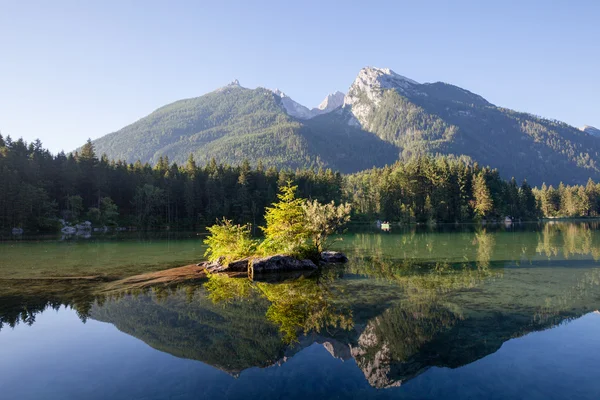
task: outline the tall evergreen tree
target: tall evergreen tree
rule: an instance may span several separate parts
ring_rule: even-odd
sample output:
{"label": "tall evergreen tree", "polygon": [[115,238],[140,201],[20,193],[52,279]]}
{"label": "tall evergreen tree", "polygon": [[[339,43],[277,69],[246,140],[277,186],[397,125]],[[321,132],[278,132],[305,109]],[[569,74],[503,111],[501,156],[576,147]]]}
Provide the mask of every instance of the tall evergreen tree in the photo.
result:
{"label": "tall evergreen tree", "polygon": [[483,172],[479,172],[473,176],[473,208],[477,216],[481,218],[486,218],[493,208],[493,201]]}

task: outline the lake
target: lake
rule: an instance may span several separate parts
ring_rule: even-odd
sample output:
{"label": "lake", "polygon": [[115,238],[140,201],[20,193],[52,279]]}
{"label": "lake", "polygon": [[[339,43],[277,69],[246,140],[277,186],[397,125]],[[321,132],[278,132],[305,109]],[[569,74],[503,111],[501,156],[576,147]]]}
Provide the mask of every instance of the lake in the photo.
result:
{"label": "lake", "polygon": [[183,233],[95,235],[89,238],[33,237],[4,237],[0,242],[0,391],[2,399],[299,399],[310,398],[493,399],[600,399],[600,225],[596,222],[557,222],[508,226],[451,226],[396,228],[387,233],[364,227],[340,236],[332,247],[349,255],[349,263],[309,274],[265,275],[254,281],[215,275],[208,280],[174,286],[114,291],[106,290],[108,281],[200,261],[204,250],[201,234]]}

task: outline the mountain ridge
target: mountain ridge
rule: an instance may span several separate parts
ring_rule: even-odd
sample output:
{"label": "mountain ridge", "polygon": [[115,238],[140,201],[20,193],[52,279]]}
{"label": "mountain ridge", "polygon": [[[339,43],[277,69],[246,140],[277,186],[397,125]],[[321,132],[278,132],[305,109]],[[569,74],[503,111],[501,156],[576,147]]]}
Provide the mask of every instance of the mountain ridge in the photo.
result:
{"label": "mountain ridge", "polygon": [[421,83],[401,75],[388,68],[364,67],[358,74],[345,95],[340,92],[331,93],[317,108],[309,109],[292,99],[279,89],[245,88],[237,81],[199,97],[181,100],[159,108],[147,116],[117,131],[94,141],[97,151],[113,158],[129,161],[156,162],[160,156],[167,156],[171,161],[184,162],[191,153],[200,162],[215,158],[220,161],[236,164],[247,158],[252,164],[261,160],[267,165],[292,168],[307,167],[331,168],[344,172],[353,172],[373,167],[388,165],[398,160],[424,154],[435,156],[465,157],[481,164],[497,168],[504,177],[526,178],[533,184],[566,182],[583,184],[589,178],[600,179],[600,141],[587,131],[556,121],[496,106],[479,95],[454,85],[440,82]]}
{"label": "mountain ridge", "polygon": [[600,137],[600,129],[588,125],[584,125],[584,126],[580,128],[580,130],[589,134],[596,137]]}
{"label": "mountain ridge", "polygon": [[[93,141],[98,154],[106,153],[110,158],[133,162],[138,161],[156,163],[160,157],[168,157],[170,161],[184,163],[191,153],[198,162],[207,162],[214,157],[217,161],[235,164],[247,158],[253,165],[261,161],[266,165],[283,166],[291,168],[330,168],[344,172],[351,172],[392,163],[398,156],[397,148],[374,135],[354,127],[345,127],[323,136],[321,124],[328,125],[331,121],[324,121],[317,116],[305,121],[291,116],[285,112],[284,98],[279,94],[265,88],[247,89],[235,82],[199,97],[180,100],[159,108],[147,116],[117,131]],[[370,149],[370,154],[361,154],[365,149]],[[361,146],[348,146],[357,143]]]}

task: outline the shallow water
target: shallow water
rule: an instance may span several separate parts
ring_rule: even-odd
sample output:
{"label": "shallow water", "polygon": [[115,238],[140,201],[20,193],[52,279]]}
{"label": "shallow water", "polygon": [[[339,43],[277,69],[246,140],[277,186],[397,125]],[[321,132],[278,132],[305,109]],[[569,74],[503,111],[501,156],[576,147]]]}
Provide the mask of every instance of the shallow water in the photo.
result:
{"label": "shallow water", "polygon": [[10,240],[0,243],[0,391],[3,399],[60,399],[333,398],[599,399],[600,395],[600,265],[600,232],[596,223],[559,223],[480,228],[475,226],[402,229],[389,234],[368,230],[346,234],[332,246],[347,252],[350,263],[306,276],[266,276],[253,283],[245,279],[213,278],[210,282],[129,293],[100,293],[94,282],[31,280],[26,278],[78,275],[126,276],[150,269],[186,264],[201,257],[203,250],[196,236],[143,238],[126,236],[69,241]]}

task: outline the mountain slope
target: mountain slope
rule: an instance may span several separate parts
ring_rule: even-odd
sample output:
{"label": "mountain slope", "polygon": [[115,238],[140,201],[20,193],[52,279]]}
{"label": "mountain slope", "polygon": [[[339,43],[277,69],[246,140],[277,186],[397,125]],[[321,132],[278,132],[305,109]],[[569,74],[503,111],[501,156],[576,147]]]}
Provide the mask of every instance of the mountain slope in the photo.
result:
{"label": "mountain slope", "polygon": [[309,109],[277,90],[243,88],[236,82],[200,97],[178,101],[163,107],[127,127],[94,141],[98,153],[105,153],[111,158],[155,163],[161,155],[182,164],[192,152],[198,162],[203,163],[214,157],[218,161],[236,164],[247,158],[253,165],[261,159],[264,164],[290,168],[307,167],[326,167],[345,172],[352,172],[392,163],[398,159],[423,154],[463,157],[498,169],[505,178],[527,179],[532,184],[585,183],[589,177],[600,181],[600,143],[591,126],[579,129],[563,123],[499,107],[478,95],[456,86],[439,82],[422,84],[387,69],[368,67],[361,70],[345,96],[340,91],[329,95],[317,108]]}
{"label": "mountain slope", "polygon": [[600,137],[600,129],[598,129],[594,127],[586,125],[581,128],[580,129],[580,130],[589,134],[596,137]]}
{"label": "mountain slope", "polygon": [[260,88],[253,90],[241,87],[237,82],[200,97],[178,101],[158,109],[146,117],[118,131],[93,141],[98,154],[106,153],[110,158],[155,163],[160,156],[168,156],[170,161],[183,163],[191,153],[199,163],[204,163],[214,157],[219,162],[238,163],[245,159],[255,164],[260,160],[266,165],[295,168],[300,167],[326,167],[345,172],[351,172],[392,163],[398,158],[398,151],[396,147],[363,130],[340,123],[341,128],[326,132],[329,125],[316,121],[303,121],[286,114],[282,96],[272,91]]}
{"label": "mountain slope", "polygon": [[400,147],[404,158],[421,153],[466,156],[482,164],[498,168],[501,174],[507,178],[527,179],[534,184],[545,182],[555,184],[561,181],[572,183],[584,183],[589,177],[600,178],[600,142],[596,139],[578,129],[563,123],[498,107],[475,94],[455,86],[443,83],[421,84],[396,74],[392,70],[367,67],[361,71],[346,96],[344,110],[351,115],[351,123],[376,134],[384,140]]}

